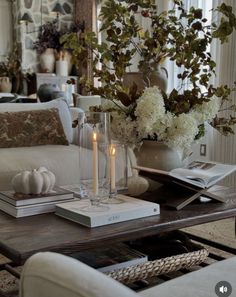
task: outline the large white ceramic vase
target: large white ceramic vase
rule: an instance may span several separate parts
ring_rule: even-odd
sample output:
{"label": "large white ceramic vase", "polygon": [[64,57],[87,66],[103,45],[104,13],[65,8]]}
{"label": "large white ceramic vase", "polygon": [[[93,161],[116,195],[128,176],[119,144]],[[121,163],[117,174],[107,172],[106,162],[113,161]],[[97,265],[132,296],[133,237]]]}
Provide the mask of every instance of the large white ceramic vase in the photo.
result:
{"label": "large white ceramic vase", "polygon": [[50,48],[48,48],[40,55],[39,60],[40,58],[40,63],[41,71],[45,73],[53,73],[54,71],[55,66],[55,62],[56,58],[55,57],[55,53],[54,49]]}
{"label": "large white ceramic vase", "polygon": [[137,160],[137,165],[166,171],[169,171],[175,168],[182,167],[183,163],[181,153],[180,153],[176,150],[170,148],[166,145],[160,142],[156,141],[148,140],[144,140],[142,145],[139,150],[138,148],[135,152],[135,153]]}

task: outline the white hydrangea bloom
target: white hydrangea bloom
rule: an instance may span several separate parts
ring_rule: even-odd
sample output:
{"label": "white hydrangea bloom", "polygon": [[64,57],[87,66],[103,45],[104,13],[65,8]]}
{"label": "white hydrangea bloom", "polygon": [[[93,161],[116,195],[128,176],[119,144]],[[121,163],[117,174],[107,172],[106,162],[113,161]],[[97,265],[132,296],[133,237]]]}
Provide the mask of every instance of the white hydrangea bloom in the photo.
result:
{"label": "white hydrangea bloom", "polygon": [[141,97],[137,100],[137,104],[135,112],[136,117],[137,115],[138,128],[140,133],[143,134],[147,134],[151,132],[153,127],[153,125],[158,119],[162,119],[164,117],[165,113],[165,109],[163,97],[160,90],[157,86],[153,86],[155,87],[146,88],[143,93]]}
{"label": "white hydrangea bloom", "polygon": [[156,122],[153,125],[152,130],[150,134],[152,135],[156,134],[158,136],[158,140],[161,141],[166,139],[167,135],[167,130],[172,126],[174,117],[176,117],[171,112],[167,112],[164,116],[163,118],[158,118]]}
{"label": "white hydrangea bloom", "polygon": [[198,123],[195,118],[193,118],[191,114],[184,114],[184,113],[177,116],[173,119],[172,126],[168,129],[165,142],[168,146],[172,148],[185,149],[189,147],[190,147],[193,142],[195,137],[198,133]]}
{"label": "white hydrangea bloom", "polygon": [[[178,116],[166,110],[164,100],[160,89],[156,86],[145,89],[141,97],[136,102],[136,107],[134,104],[128,107],[124,106],[120,101],[105,100],[102,106],[102,111],[110,111],[112,116],[111,127],[112,137],[122,142],[132,146],[138,146],[141,142],[141,141],[149,136],[157,136],[158,141],[162,141],[170,147],[176,149],[185,150],[185,151],[189,149],[199,131],[197,126],[213,119],[217,113],[220,107],[220,99],[215,96],[209,101],[196,106],[187,114],[183,113]],[[134,106],[135,107],[134,114],[133,113]],[[131,112],[133,116],[131,117]]]}
{"label": "white hydrangea bloom", "polygon": [[111,116],[112,116],[111,124],[111,128],[112,138],[116,139],[123,143],[130,145],[136,145],[142,138],[142,136],[138,135],[137,130],[137,122],[133,120],[128,116],[124,113],[120,112],[112,112]]}
{"label": "white hydrangea bloom", "polygon": [[209,121],[213,119],[216,115],[218,112],[220,108],[220,104],[221,100],[218,97],[214,96],[213,96],[210,101],[206,102],[204,102],[200,105],[196,105],[191,113],[191,114],[198,122],[200,124],[204,123],[205,121]]}

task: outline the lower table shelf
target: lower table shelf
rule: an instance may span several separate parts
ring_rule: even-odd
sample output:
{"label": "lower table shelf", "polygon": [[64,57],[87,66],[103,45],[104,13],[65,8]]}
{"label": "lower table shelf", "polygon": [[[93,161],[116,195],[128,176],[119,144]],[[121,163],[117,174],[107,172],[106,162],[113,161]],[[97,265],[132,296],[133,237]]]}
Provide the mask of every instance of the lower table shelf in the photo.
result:
{"label": "lower table shelf", "polygon": [[[223,260],[232,257],[236,255],[236,249],[193,235],[188,234],[188,236],[197,248],[197,249],[190,252],[163,258],[152,261],[149,261],[139,267],[140,271],[131,269],[132,273],[129,272],[130,266],[126,271],[124,270],[112,275],[112,277],[128,285],[132,289],[137,291],[153,286],[182,275],[209,265],[215,262]],[[0,290],[0,297],[18,297],[18,292],[19,280],[16,276],[20,273],[22,266],[17,267],[13,267],[5,257],[0,258],[0,277],[1,281]],[[185,236],[184,232],[180,233]]]}

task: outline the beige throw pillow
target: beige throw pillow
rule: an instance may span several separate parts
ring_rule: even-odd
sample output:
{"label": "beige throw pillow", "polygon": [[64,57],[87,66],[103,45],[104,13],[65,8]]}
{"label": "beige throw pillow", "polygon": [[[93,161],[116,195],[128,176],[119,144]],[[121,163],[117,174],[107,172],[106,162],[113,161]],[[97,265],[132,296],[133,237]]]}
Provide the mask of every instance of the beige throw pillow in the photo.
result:
{"label": "beige throw pillow", "polygon": [[54,144],[69,145],[68,141],[66,138],[62,124],[60,119],[58,110],[55,108],[50,109],[40,110],[23,111],[15,112],[8,112],[0,113],[0,147],[3,148],[18,147],[33,146],[50,144]]}
{"label": "beige throw pillow", "polygon": [[73,133],[72,124],[71,126],[72,121],[70,111],[70,109],[68,105],[64,100],[60,99],[56,99],[51,101],[43,103],[26,103],[22,104],[16,103],[1,103],[0,106],[0,112],[17,112],[22,111],[41,110],[55,108],[59,109],[59,114],[67,139],[70,144],[73,140]]}

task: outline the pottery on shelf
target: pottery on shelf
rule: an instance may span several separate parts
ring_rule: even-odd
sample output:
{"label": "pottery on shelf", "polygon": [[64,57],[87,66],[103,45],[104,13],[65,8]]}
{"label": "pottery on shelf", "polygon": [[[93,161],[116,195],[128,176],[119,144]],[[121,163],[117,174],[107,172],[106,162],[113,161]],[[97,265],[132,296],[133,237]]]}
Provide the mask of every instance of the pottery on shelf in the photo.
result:
{"label": "pottery on shelf", "polygon": [[[55,93],[60,91],[58,85],[54,84],[47,84],[45,83],[40,85],[38,91],[37,90],[37,95],[39,99],[41,102],[45,102],[49,101],[53,99],[55,99]],[[64,95],[64,93],[60,95]]]}
{"label": "pottery on shelf", "polygon": [[40,56],[39,58],[40,62],[41,71],[44,73],[53,73],[54,71],[56,58],[55,57],[55,52],[53,48],[47,48]]}
{"label": "pottery on shelf", "polygon": [[67,50],[65,50],[64,53],[64,58],[66,62],[67,60],[68,74],[69,75],[70,75],[72,70],[72,65],[73,67],[72,62],[72,54]]}
{"label": "pottery on shelf", "polygon": [[61,76],[68,76],[68,62],[65,60],[59,60],[57,61],[56,62],[56,75]]}
{"label": "pottery on shelf", "polygon": [[12,88],[12,84],[9,78],[10,77],[0,77],[0,92],[9,93],[11,93]]}

